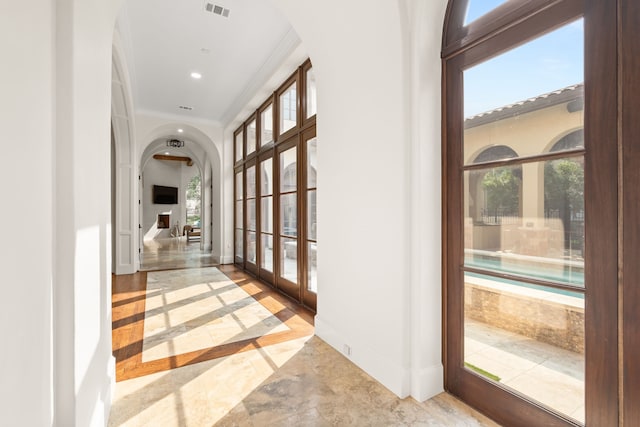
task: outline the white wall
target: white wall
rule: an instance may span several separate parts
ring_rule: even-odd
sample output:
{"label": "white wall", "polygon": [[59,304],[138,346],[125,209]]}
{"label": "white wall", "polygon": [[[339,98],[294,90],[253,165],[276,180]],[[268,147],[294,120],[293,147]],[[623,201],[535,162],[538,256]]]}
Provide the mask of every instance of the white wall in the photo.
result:
{"label": "white wall", "polygon": [[[273,0],[285,13],[298,33],[314,64],[318,90],[318,289],[318,314],[316,318],[316,333],[340,351],[346,344],[352,348],[351,359],[399,396],[413,395],[421,400],[442,389],[440,297],[440,127],[439,123],[440,95],[439,52],[445,1],[356,0],[352,1]],[[430,97],[416,106],[411,93],[417,89]],[[412,113],[418,105],[427,118]],[[419,47],[413,39],[428,37]],[[419,124],[424,120],[428,123],[425,130]],[[421,221],[430,225],[416,227]]]}
{"label": "white wall", "polygon": [[[142,196],[143,214],[142,231],[145,240],[148,240],[171,237],[170,233],[172,228],[179,222],[180,231],[184,225],[184,219],[186,215],[186,206],[184,198],[184,194],[185,188],[182,183],[183,167],[183,162],[165,161],[151,159],[146,165],[143,170],[143,187]],[[153,186],[158,185],[178,188],[178,204],[153,204]],[[157,219],[159,214],[170,214],[170,229],[157,229]]]}
{"label": "white wall", "polygon": [[[421,399],[442,387],[440,356],[440,202],[439,47],[445,1],[359,0],[273,0],[289,17],[314,63],[318,83],[319,191],[318,196],[319,286],[317,333],[340,350],[345,342],[353,348],[352,359],[400,396],[410,392]],[[62,0],[55,2],[36,0],[32,2],[4,2],[0,8],[1,48],[12,67],[2,67],[0,85],[3,97],[12,101],[2,109],[5,135],[29,151],[29,175],[20,162],[7,162],[0,172],[4,182],[15,183],[15,176],[22,176],[21,185],[6,185],[6,198],[20,208],[20,212],[0,210],[4,224],[24,223],[29,227],[5,227],[5,241],[12,244],[3,251],[3,297],[0,303],[0,329],[10,351],[0,352],[0,425],[50,426],[53,416],[58,426],[103,426],[108,413],[114,368],[111,360],[109,153],[110,83],[112,30],[120,0]],[[221,148],[222,134],[219,130],[219,160],[230,163],[232,155]],[[353,169],[353,159],[362,159],[362,168]],[[330,207],[344,205],[341,216]],[[224,175],[226,192],[231,175]]]}
{"label": "white wall", "polygon": [[3,207],[0,211],[0,220],[4,228],[0,262],[2,295],[0,299],[0,334],[3,344],[0,353],[0,426],[50,426],[52,419],[52,354],[51,331],[53,207],[52,203],[53,179],[52,161],[54,116],[52,108],[53,90],[54,27],[52,17],[52,1],[37,0],[29,2],[1,2],[0,7],[0,51],[5,59],[0,72],[0,96],[4,101],[0,107],[0,120],[6,140],[16,143],[24,155],[17,158],[12,154],[3,154],[3,165],[0,169],[0,179],[3,183]]}
{"label": "white wall", "polygon": [[98,0],[66,0],[56,2],[56,83],[55,106],[56,117],[55,174],[55,255],[54,289],[55,403],[56,426],[93,426],[104,425],[109,410],[115,367],[111,352],[111,316],[110,235],[110,133],[112,38],[117,2]]}

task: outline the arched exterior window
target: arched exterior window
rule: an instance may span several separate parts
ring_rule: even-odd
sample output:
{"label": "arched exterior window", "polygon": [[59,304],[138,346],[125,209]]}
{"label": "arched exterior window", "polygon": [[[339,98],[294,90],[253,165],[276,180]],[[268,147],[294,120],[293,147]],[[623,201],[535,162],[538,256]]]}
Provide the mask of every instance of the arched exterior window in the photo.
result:
{"label": "arched exterior window", "polygon": [[[513,0],[505,1],[451,0],[447,9],[442,46],[444,94],[443,104],[444,214],[445,362],[445,389],[505,425],[614,425],[619,424],[618,339],[618,224],[617,220],[618,116],[617,46],[618,8],[622,5],[640,12],[629,0],[606,2],[591,0]],[[550,141],[566,134],[549,149]]]}

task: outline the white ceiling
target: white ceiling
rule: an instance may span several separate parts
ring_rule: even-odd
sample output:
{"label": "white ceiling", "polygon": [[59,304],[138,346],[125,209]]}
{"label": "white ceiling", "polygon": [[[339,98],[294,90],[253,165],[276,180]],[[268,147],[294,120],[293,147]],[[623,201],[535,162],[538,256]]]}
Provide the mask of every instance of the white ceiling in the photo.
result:
{"label": "white ceiling", "polygon": [[[301,42],[281,12],[267,0],[127,0],[118,19],[118,29],[124,42],[133,88],[134,104],[137,111],[193,120],[206,120],[224,125],[231,120],[250,99],[261,84],[277,69],[280,64]],[[205,11],[207,1],[231,10],[228,18]],[[195,80],[189,76],[194,71],[202,74],[201,80]],[[182,110],[179,106],[194,107],[191,111]]]}

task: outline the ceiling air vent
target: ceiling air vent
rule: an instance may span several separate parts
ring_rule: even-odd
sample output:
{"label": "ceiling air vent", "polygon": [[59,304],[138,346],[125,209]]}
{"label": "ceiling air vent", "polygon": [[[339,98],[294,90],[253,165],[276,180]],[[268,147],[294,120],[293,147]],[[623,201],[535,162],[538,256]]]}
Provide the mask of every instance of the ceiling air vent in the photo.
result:
{"label": "ceiling air vent", "polygon": [[225,8],[222,6],[214,4],[208,1],[205,1],[205,11],[211,13],[225,17],[229,17],[230,10]]}
{"label": "ceiling air vent", "polygon": [[180,105],[178,108],[184,110],[190,111],[193,110],[193,107]]}

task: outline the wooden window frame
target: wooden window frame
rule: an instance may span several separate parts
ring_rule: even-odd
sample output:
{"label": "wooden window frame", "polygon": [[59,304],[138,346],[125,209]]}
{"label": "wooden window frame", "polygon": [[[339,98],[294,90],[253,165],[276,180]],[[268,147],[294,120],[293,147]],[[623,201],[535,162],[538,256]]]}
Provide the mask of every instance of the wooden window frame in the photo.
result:
{"label": "wooden window frame", "polygon": [[[311,132],[315,133],[316,115],[304,120],[306,104],[306,73],[313,65],[308,58],[255,110],[243,122],[233,134],[234,160],[234,195],[235,193],[235,171],[241,169],[243,174],[243,189],[246,195],[246,168],[255,161],[256,169],[256,184],[258,188],[258,194],[256,198],[256,217],[257,221],[256,240],[257,253],[256,268],[246,262],[247,239],[246,218],[246,197],[243,196],[244,223],[242,229],[244,246],[242,263],[235,259],[235,242],[234,245],[234,259],[237,265],[315,312],[317,297],[305,297],[303,290],[307,289],[306,260],[303,256],[307,251],[301,247],[306,245],[306,231],[306,217],[301,216],[306,206],[306,182],[301,182],[306,171],[306,152],[301,143],[304,134]],[[297,148],[297,171],[298,257],[298,285],[280,277],[280,261],[279,253],[280,243],[279,222],[280,210],[279,201],[279,153],[287,147],[294,140]],[[273,273],[261,268],[261,198],[260,194],[261,177],[259,173],[260,162],[271,157],[273,162],[273,233],[274,257]],[[296,125],[280,136],[280,97],[294,82],[296,86]],[[265,145],[262,141],[262,130],[261,126],[262,114],[270,105],[272,107],[273,139]],[[247,154],[247,126],[255,117],[256,123],[256,149],[254,153]],[[243,158],[235,162],[235,141],[239,132],[243,132]],[[234,201],[234,243],[235,239],[235,199]],[[302,238],[305,245],[300,244]]]}
{"label": "wooden window frame", "polygon": [[[275,109],[274,105],[275,101],[275,96],[272,94],[258,109],[256,113],[257,122],[258,130],[257,134],[258,134],[257,142],[258,150],[257,148],[258,153],[264,152],[272,147],[275,143],[276,138],[275,115]],[[271,105],[272,111],[272,133],[273,133],[271,141],[264,143],[262,140],[263,137],[262,132],[262,115]]]}
{"label": "wooden window frame", "polygon": [[[522,399],[513,391],[487,381],[464,369],[462,342],[464,338],[462,279],[463,227],[462,143],[464,118],[462,108],[463,93],[462,70],[513,48],[584,15],[585,23],[585,119],[585,217],[589,236],[585,243],[586,308],[585,339],[587,349],[585,374],[586,424],[595,426],[618,425],[618,364],[618,180],[618,137],[617,124],[616,8],[597,0],[509,1],[466,26],[462,25],[466,0],[451,0],[445,21],[442,52],[443,62],[443,236],[443,357],[445,365],[445,389],[502,424],[517,425],[571,426],[577,424],[542,407]],[[639,7],[633,5],[636,9],[634,25],[638,24]],[[635,157],[640,168],[640,152]],[[636,97],[632,104],[637,108],[638,102]],[[635,277],[640,278],[638,270]]]}
{"label": "wooden window frame", "polygon": [[[275,137],[276,144],[288,141],[291,137],[299,132],[301,125],[301,104],[300,100],[301,96],[300,73],[300,67],[275,91],[275,105],[276,127],[277,131]],[[282,113],[280,106],[280,97],[294,84],[296,88],[296,125],[283,133],[281,133],[280,124],[280,120]]]}
{"label": "wooden window frame", "polygon": [[[275,219],[276,215],[275,202],[275,154],[273,149],[261,153],[258,157],[257,162],[257,174],[258,196],[260,207],[258,210],[258,217],[259,223],[257,228],[258,230],[258,277],[275,287],[275,270],[276,258],[274,253],[272,256],[272,271],[262,268],[262,214],[262,198],[268,196],[272,197],[272,208],[271,217],[272,223],[271,225],[272,233],[264,233],[272,236],[273,246],[275,249],[276,245],[275,233],[276,229]],[[262,176],[260,167],[263,161],[272,160],[271,172],[272,184],[272,190],[270,195],[263,195],[262,190]]]}
{"label": "wooden window frame", "polygon": [[[300,139],[299,135],[295,134],[288,139],[282,142],[276,147],[274,159],[275,174],[274,201],[274,226],[274,235],[275,239],[274,244],[278,249],[278,256],[274,257],[279,261],[274,266],[275,279],[277,288],[298,301],[302,301],[302,297],[301,290],[303,286],[301,271],[301,246],[300,242],[301,238],[301,224],[300,217],[301,213],[300,178]],[[285,238],[291,239],[295,237],[289,235],[285,235],[281,230],[281,205],[280,201],[282,194],[291,194],[294,192],[289,192],[283,193],[281,189],[281,180],[280,155],[284,152],[296,148],[296,216],[297,214],[296,225],[297,269],[297,275],[298,283],[295,283],[283,277],[281,269],[280,246],[284,237]]]}
{"label": "wooden window frame", "polygon": [[[234,249],[233,254],[234,264],[235,264],[243,268],[245,267],[245,246],[243,242],[243,252],[242,259],[239,259],[236,255],[237,251],[236,240],[236,230],[242,230],[243,234],[243,241],[244,243],[246,227],[244,210],[245,212],[245,198],[246,190],[245,186],[244,165],[234,167],[233,181],[234,183],[234,231],[233,235],[234,237]],[[238,214],[237,209],[237,203],[238,201],[242,202],[243,209],[242,222],[241,227],[238,229],[237,218]],[[241,175],[242,185],[242,194],[238,199],[238,190],[236,182],[236,178],[239,173]]]}

